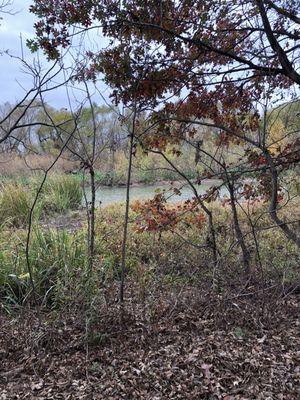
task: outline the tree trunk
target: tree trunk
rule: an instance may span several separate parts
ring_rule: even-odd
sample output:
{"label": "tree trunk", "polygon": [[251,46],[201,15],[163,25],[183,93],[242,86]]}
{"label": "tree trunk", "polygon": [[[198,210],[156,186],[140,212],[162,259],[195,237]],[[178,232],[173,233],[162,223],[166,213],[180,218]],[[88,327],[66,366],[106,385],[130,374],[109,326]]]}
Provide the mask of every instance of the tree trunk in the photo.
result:
{"label": "tree trunk", "polygon": [[95,248],[95,213],[96,193],[95,178],[95,174],[93,166],[90,166],[89,171],[90,176],[91,192],[91,200],[89,214],[89,245],[88,243],[89,249],[88,248],[89,258],[89,270],[90,274],[92,273],[93,269],[94,258]]}
{"label": "tree trunk", "polygon": [[234,188],[234,184],[229,181],[231,180],[227,179],[227,182],[230,195],[230,202],[232,211],[234,227],[236,237],[240,247],[242,251],[243,261],[244,270],[245,276],[249,277],[250,275],[250,253],[248,249],[244,240],[243,234],[239,223],[238,217],[235,200]]}
{"label": "tree trunk", "polygon": [[277,214],[278,198],[278,173],[275,166],[272,158],[267,150],[264,151],[265,156],[270,168],[272,185],[271,197],[270,201],[269,210],[269,214],[271,219],[283,232],[288,239],[292,241],[298,246],[300,246],[300,238],[295,232],[290,229],[286,223],[279,218]]}
{"label": "tree trunk", "polygon": [[119,296],[120,303],[124,303],[124,290],[126,271],[126,251],[128,231],[129,204],[130,198],[130,186],[131,180],[132,164],[133,150],[134,138],[135,126],[136,110],[134,114],[132,133],[130,135],[130,148],[127,179],[126,194],[125,216],[124,217],[124,226],[122,246],[121,272],[121,276]]}

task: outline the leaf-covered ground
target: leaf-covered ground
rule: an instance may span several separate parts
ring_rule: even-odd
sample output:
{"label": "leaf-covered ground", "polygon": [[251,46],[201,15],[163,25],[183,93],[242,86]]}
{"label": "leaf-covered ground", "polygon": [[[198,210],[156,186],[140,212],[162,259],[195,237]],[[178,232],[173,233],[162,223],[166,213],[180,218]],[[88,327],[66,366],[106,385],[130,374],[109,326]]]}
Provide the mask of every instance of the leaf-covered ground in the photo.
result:
{"label": "leaf-covered ground", "polygon": [[170,300],[156,299],[156,304],[149,318],[149,310],[132,302],[128,305],[120,322],[120,310],[116,305],[112,306],[91,325],[87,339],[85,322],[75,314],[62,317],[43,314],[41,327],[34,315],[27,313],[14,319],[1,315],[0,382],[0,399],[155,399],[270,399],[295,400],[300,398],[299,383],[300,378],[299,301],[296,295],[270,305],[254,304],[252,299],[247,297],[224,302],[218,300],[192,301],[181,293],[179,302],[175,297]]}

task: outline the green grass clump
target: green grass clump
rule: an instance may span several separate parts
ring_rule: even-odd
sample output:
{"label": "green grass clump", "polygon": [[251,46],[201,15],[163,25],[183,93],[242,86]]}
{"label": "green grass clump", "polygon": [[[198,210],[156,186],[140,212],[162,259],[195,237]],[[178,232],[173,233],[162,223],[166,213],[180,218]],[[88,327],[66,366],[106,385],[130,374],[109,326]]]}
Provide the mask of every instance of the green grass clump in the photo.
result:
{"label": "green grass clump", "polygon": [[33,199],[31,192],[23,185],[19,184],[9,183],[1,186],[0,201],[0,220],[2,224],[6,224],[11,225],[17,227],[21,227],[27,224],[30,210],[32,205]]}
{"label": "green grass clump", "polygon": [[49,177],[46,181],[42,192],[41,199],[43,206],[43,210],[44,214],[48,214],[52,212],[58,212],[56,213],[64,212],[68,210],[74,210],[79,208],[82,204],[83,192],[79,178],[69,175],[58,175],[56,174]]}
{"label": "green grass clump", "polygon": [[[76,177],[67,175],[60,175],[56,174],[48,177],[40,194],[34,209],[34,214],[35,220],[42,216],[49,215],[49,214],[66,212],[68,210],[74,210],[79,208],[82,204],[83,192],[80,180]],[[0,224],[8,226],[12,226],[17,228],[26,227],[29,220],[29,214],[35,198],[37,191],[40,186],[42,177],[37,176],[29,180],[28,184],[9,182],[3,183],[0,187]]]}
{"label": "green grass clump", "polygon": [[[76,285],[80,282],[79,275],[84,275],[87,257],[86,246],[81,233],[75,234],[71,234],[65,231],[49,230],[43,230],[39,228],[35,228],[32,235],[30,244],[29,259],[36,291],[39,302],[49,305],[57,305],[71,296],[76,297]],[[32,299],[32,287],[28,271],[28,266],[26,260],[26,231],[21,231],[11,234],[7,230],[0,243],[0,294],[7,304],[11,305],[22,304],[28,300]]]}
{"label": "green grass clump", "polygon": [[45,210],[57,212],[62,212],[68,210],[72,210],[76,209],[81,205],[82,201],[83,193],[80,181],[72,176],[64,175],[52,175],[46,182],[44,189],[44,197],[43,201]]}

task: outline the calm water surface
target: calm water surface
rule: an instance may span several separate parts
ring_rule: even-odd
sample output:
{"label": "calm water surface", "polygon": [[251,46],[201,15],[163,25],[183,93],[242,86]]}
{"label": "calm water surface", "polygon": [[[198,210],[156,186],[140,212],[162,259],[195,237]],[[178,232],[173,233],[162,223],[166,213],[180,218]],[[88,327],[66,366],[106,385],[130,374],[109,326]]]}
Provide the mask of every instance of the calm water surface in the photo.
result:
{"label": "calm water surface", "polygon": [[[175,187],[180,188],[181,195],[175,195],[170,189],[172,184],[159,184],[136,186],[132,186],[130,189],[130,195],[131,201],[152,199],[157,192],[165,190],[169,202],[176,202],[183,201],[194,197],[194,194],[192,190],[188,185],[181,188],[182,185],[178,182],[172,186]],[[119,202],[125,202],[126,196],[126,187],[101,187],[97,189],[96,198],[96,203],[97,207],[104,206]],[[217,186],[221,183],[217,181],[205,181],[200,185],[195,185],[199,194],[204,194],[211,186]],[[221,198],[228,193],[226,188],[222,188],[220,192]],[[87,191],[87,197],[89,201],[91,197],[90,188]]]}

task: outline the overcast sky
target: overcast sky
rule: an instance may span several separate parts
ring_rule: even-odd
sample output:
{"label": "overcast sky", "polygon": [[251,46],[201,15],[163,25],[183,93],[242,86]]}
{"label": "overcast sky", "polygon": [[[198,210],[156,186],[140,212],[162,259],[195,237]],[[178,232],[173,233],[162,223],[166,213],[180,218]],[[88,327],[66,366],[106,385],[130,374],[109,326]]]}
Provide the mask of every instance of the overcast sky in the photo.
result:
{"label": "overcast sky", "polygon": [[[15,56],[22,56],[20,35],[22,37],[25,60],[30,61],[38,55],[35,54],[34,57],[26,47],[26,40],[34,37],[34,29],[33,27],[35,20],[34,14],[29,13],[29,7],[33,0],[13,0],[13,4],[9,7],[14,11],[14,15],[2,14],[3,19],[0,26],[0,94],[1,92],[0,104],[7,102],[14,103],[24,95],[25,91],[31,87],[31,78],[22,71],[21,63],[5,54],[7,50]],[[61,89],[50,95],[47,100],[51,105],[57,108],[66,107],[68,103],[65,89]],[[100,88],[106,98],[108,98],[108,89],[101,83]],[[46,58],[39,54],[40,59],[42,59],[43,64],[46,68],[47,64]],[[98,103],[104,103],[98,95],[95,99]]]}

